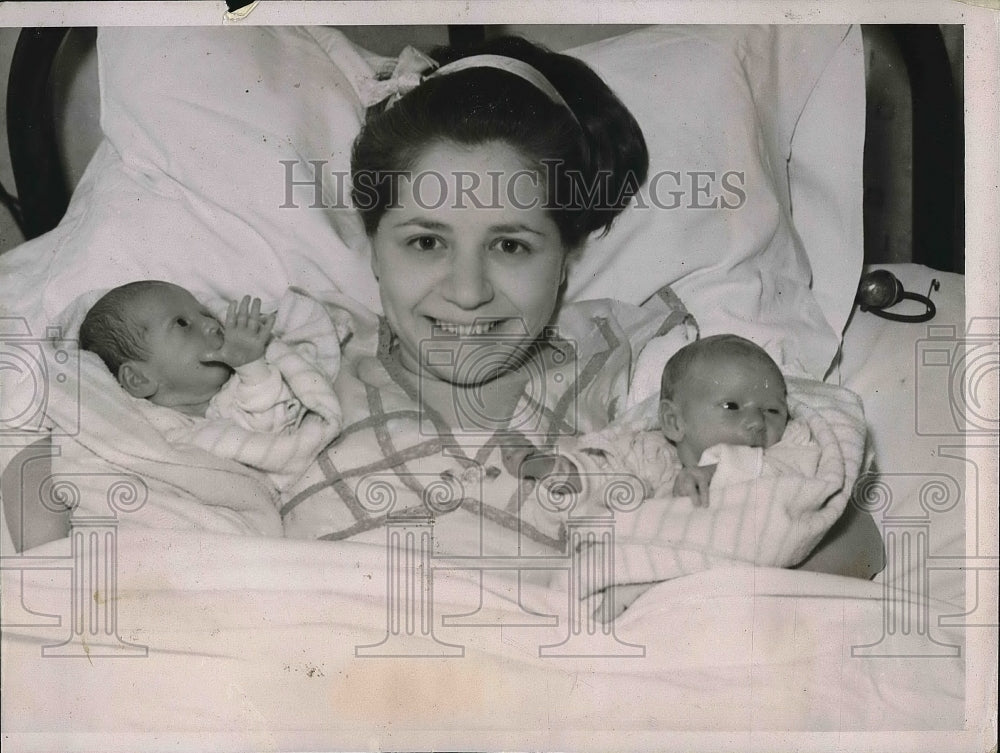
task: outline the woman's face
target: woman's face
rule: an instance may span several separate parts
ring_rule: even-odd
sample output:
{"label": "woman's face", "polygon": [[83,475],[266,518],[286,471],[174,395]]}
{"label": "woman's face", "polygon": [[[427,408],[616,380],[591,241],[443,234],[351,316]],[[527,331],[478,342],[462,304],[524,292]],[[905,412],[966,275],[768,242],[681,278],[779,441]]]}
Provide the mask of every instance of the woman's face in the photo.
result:
{"label": "woman's face", "polygon": [[464,385],[489,381],[516,363],[520,355],[551,320],[565,273],[566,254],[557,226],[544,207],[546,191],[539,175],[511,147],[499,141],[468,148],[446,143],[429,146],[410,174],[399,178],[397,200],[381,219],[373,240],[373,270],[378,280],[384,313],[397,339],[402,366],[414,373]]}

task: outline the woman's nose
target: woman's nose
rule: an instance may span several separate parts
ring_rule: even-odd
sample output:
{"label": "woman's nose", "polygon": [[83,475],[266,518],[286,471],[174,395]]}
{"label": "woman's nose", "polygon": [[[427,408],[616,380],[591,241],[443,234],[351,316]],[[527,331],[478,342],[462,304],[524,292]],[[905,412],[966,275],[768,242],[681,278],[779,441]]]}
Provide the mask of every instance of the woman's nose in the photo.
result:
{"label": "woman's nose", "polygon": [[443,293],[444,297],[459,307],[465,309],[472,309],[489,302],[494,297],[494,290],[484,260],[477,254],[458,254],[452,261],[450,273],[444,287]]}

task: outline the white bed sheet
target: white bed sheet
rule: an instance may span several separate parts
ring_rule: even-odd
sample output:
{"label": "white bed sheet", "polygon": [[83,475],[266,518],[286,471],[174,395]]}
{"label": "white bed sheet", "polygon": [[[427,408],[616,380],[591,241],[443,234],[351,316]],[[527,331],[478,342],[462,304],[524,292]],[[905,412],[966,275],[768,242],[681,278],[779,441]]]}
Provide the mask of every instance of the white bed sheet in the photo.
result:
{"label": "white bed sheet", "polygon": [[[768,569],[714,570],[662,584],[636,602],[614,626],[618,640],[645,647],[645,657],[538,657],[539,646],[563,640],[567,623],[554,627],[434,627],[438,640],[464,647],[464,656],[444,658],[355,657],[355,646],[380,642],[386,633],[384,550],[379,547],[196,535],[183,539],[153,532],[120,537],[119,632],[126,641],[148,646],[148,657],[106,658],[95,641],[92,659],[42,658],[39,645],[61,641],[65,629],[7,628],[3,645],[5,661],[17,670],[4,672],[4,734],[44,732],[65,743],[77,733],[143,734],[166,741],[173,735],[229,731],[236,742],[260,748],[283,747],[292,731],[310,733],[312,746],[381,748],[404,747],[413,733],[435,731],[438,745],[466,744],[497,734],[508,745],[548,748],[612,739],[608,731],[641,737],[671,730],[729,731],[735,738],[768,731],[956,730],[965,715],[963,658],[852,658],[852,647],[881,641],[882,588],[877,584],[817,574]],[[478,584],[447,575],[435,577],[435,616],[468,611]],[[64,613],[66,589],[36,573],[26,580],[33,609]],[[537,609],[553,608],[550,595],[522,588],[521,602]],[[938,630],[935,637],[962,646],[961,630]],[[931,616],[954,610],[954,605],[932,603]]]}

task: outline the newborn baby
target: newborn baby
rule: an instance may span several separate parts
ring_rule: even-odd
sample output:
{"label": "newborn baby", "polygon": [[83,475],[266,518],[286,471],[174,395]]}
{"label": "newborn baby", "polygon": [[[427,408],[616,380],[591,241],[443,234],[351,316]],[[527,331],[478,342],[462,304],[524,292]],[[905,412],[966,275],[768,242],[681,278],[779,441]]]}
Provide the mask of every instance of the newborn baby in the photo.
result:
{"label": "newborn baby", "polygon": [[280,432],[296,426],[304,410],[283,379],[281,373],[263,357],[275,322],[275,314],[260,314],[261,299],[244,296],[238,304],[230,302],[224,325],[186,289],[170,283],[158,281],[139,281],[120,286],[105,294],[88,312],[80,329],[80,347],[98,354],[128,394],[194,417],[227,418],[250,430]]}

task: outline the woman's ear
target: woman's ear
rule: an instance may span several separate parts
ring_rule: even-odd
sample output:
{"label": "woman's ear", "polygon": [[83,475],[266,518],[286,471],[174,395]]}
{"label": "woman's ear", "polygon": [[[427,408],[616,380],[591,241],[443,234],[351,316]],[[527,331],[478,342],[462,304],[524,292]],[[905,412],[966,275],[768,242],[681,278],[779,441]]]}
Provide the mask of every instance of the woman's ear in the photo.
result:
{"label": "woman's ear", "polygon": [[659,406],[659,415],[661,430],[664,436],[673,443],[677,443],[683,440],[685,431],[683,418],[680,409],[673,400],[665,399],[660,401]]}
{"label": "woman's ear", "polygon": [[133,397],[144,399],[148,398],[155,393],[158,387],[158,383],[148,375],[140,362],[128,361],[120,366],[117,377],[119,384]]}

